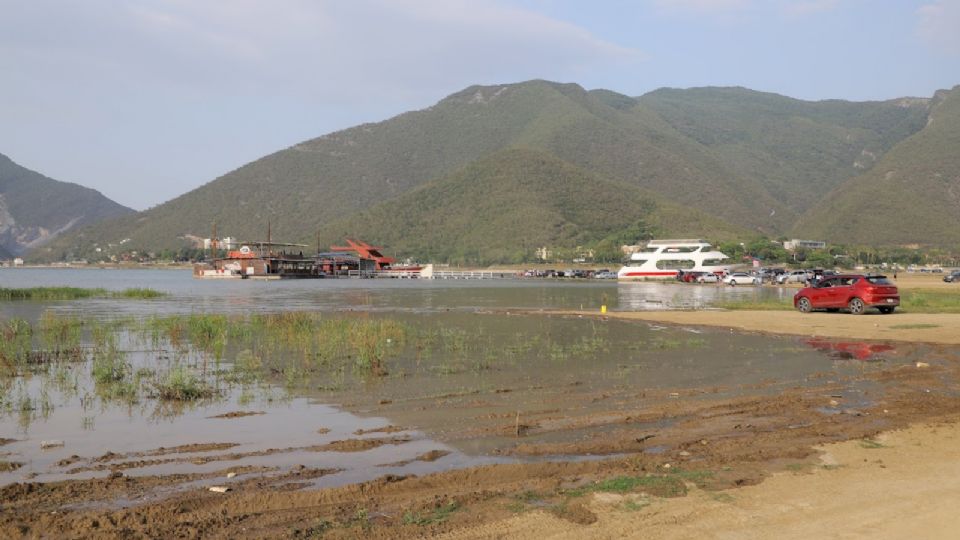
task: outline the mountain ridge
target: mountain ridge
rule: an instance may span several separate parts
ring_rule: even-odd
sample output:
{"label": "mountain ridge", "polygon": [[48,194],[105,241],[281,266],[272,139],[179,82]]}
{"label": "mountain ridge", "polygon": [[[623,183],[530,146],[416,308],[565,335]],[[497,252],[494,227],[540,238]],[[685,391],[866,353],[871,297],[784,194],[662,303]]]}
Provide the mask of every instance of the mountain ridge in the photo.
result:
{"label": "mountain ridge", "polygon": [[77,227],[129,213],[135,211],[107,198],[98,191],[73,183],[55,180],[20,165],[4,154],[0,154],[0,245],[8,255],[19,255],[31,249],[44,245],[60,235]]}
{"label": "mountain ridge", "polygon": [[[261,157],[155,208],[76,232],[35,253],[46,258],[91,252],[96,247],[130,237],[131,249],[151,250],[179,248],[196,237],[207,236],[214,221],[223,235],[244,238],[261,237],[268,221],[283,239],[312,239],[321,231],[343,230],[353,216],[376,214],[383,204],[401,214],[405,209],[392,203],[419,189],[456,178],[494,180],[492,173],[461,174],[474,163],[494,168],[490,155],[517,157],[509,151],[520,150],[544,154],[576,168],[585,180],[637,190],[660,205],[712,218],[714,228],[770,236],[816,232],[816,228],[798,227],[803,216],[815,215],[843,185],[866,174],[895,147],[928,127],[930,110],[953,91],[929,97],[867,102],[837,100],[807,101],[736,87],[659,89],[635,98],[603,89],[587,90],[576,84],[535,80],[512,84],[469,86],[426,108],[323,135]],[[381,219],[394,225],[364,229],[372,242],[394,237],[395,220]],[[406,224],[405,234],[421,234],[412,224]],[[454,201],[451,205],[467,210],[467,201]],[[598,228],[585,235],[598,243]],[[593,209],[601,217],[607,209]],[[509,234],[509,223],[500,232]]]}

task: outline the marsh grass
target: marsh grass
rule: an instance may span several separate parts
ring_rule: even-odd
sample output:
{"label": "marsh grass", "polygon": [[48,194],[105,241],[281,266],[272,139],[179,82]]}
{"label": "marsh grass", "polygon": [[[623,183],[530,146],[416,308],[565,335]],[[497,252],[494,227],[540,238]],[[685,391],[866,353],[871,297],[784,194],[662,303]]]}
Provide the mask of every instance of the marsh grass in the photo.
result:
{"label": "marsh grass", "polygon": [[427,512],[418,512],[408,511],[404,513],[403,522],[406,524],[423,526],[442,523],[448,519],[455,512],[461,507],[457,502],[452,502],[433,509]]}
{"label": "marsh grass", "polygon": [[98,288],[87,289],[83,288],[67,287],[35,287],[31,288],[0,288],[0,300],[72,300],[96,297],[101,297],[108,295],[106,289]]}
{"label": "marsh grass", "polygon": [[168,371],[161,377],[152,381],[152,385],[156,395],[160,400],[183,401],[192,401],[214,397],[216,390],[203,379],[185,366],[176,366]]}
{"label": "marsh grass", "polygon": [[32,288],[0,288],[0,300],[12,301],[17,300],[48,301],[75,300],[91,298],[115,298],[148,299],[161,297],[167,294],[147,288],[134,288],[111,292],[101,288],[51,287],[34,287]]}
{"label": "marsh grass", "polygon": [[147,288],[130,288],[115,292],[110,294],[111,297],[116,298],[139,299],[152,299],[167,296],[167,293]]}
{"label": "marsh grass", "polygon": [[640,490],[659,497],[673,497],[682,496],[687,493],[686,482],[691,482],[702,488],[707,480],[713,477],[713,473],[709,471],[685,471],[677,469],[668,473],[660,474],[650,474],[643,476],[624,476],[616,477],[597,482],[574,490],[567,491],[566,495],[573,497],[579,497],[591,492],[631,493]]}

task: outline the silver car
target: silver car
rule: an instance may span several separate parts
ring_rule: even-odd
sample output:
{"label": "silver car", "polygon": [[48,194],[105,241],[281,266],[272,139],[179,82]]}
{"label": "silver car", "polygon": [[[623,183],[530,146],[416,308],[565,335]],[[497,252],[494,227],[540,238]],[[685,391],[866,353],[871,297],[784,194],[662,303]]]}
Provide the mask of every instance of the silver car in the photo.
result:
{"label": "silver car", "polygon": [[812,278],[812,273],[805,270],[796,270],[783,274],[778,278],[778,283],[782,284],[791,283],[805,283]]}
{"label": "silver car", "polygon": [[742,272],[736,272],[728,275],[723,278],[723,283],[733,286],[739,285],[756,285],[760,284],[759,278],[750,274]]}

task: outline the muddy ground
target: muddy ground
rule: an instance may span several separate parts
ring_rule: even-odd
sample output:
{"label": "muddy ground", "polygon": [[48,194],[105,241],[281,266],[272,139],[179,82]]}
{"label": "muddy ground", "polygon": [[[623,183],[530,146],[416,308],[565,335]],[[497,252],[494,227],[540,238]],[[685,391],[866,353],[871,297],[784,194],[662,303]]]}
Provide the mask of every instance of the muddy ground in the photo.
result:
{"label": "muddy ground", "polygon": [[[960,369],[951,347],[931,348],[926,362],[867,370],[852,376],[865,389],[862,395],[850,395],[851,382],[826,373],[808,385],[786,388],[771,381],[754,395],[720,399],[714,387],[662,391],[663,396],[633,395],[611,383],[610,392],[572,393],[523,417],[503,418],[483,430],[468,422],[453,432],[432,435],[443,440],[469,441],[473,437],[489,437],[492,428],[510,441],[495,451],[505,455],[603,458],[493,465],[448,471],[420,477],[387,475],[370,482],[317,490],[310,488],[312,481],[335,471],[304,467],[280,474],[228,467],[204,474],[127,477],[117,464],[124,459],[174,459],[186,449],[161,448],[128,456],[77,456],[77,467],[101,467],[112,472],[108,478],[42,483],[22,482],[0,488],[0,537],[97,538],[157,537],[252,538],[266,537],[411,538],[449,534],[456,538],[522,536],[560,530],[568,537],[617,537],[660,519],[663,509],[682,505],[674,528],[660,522],[664,535],[683,536],[683,518],[704,504],[732,504],[741,488],[758,484],[775,473],[829,469],[819,445],[851,440],[865,449],[882,448],[884,433],[919,423],[960,419]],[[887,321],[905,324],[905,316],[862,316],[818,314],[804,316],[808,324],[833,328],[847,324],[844,337],[875,337],[869,330]],[[729,312],[694,312],[641,315],[686,324],[713,324],[771,333],[770,313],[753,314],[757,328],[730,323]],[[884,329],[883,338],[955,343],[948,338],[930,338],[937,328],[958,328],[952,315],[931,315],[933,326],[909,329]],[[558,437],[558,442],[526,443],[528,433],[574,432],[590,426],[589,437]],[[432,407],[467,407],[483,395],[459,399],[438,395]],[[231,472],[244,475],[225,493],[209,491]],[[916,450],[915,460],[936,449],[937,439]],[[350,451],[353,443],[346,441],[317,451]],[[396,437],[386,428],[378,444],[391,444]],[[887,471],[896,490],[896,471]],[[224,449],[223,443],[211,442],[211,449]],[[750,317],[750,312],[734,312],[737,317]],[[598,523],[611,528],[602,534]]]}

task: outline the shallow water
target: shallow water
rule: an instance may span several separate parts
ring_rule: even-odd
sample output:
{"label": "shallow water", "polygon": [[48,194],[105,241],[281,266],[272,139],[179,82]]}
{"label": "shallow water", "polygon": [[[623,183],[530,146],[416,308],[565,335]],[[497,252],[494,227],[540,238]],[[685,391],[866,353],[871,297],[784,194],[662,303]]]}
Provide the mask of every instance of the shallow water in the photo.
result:
{"label": "shallow water", "polygon": [[[598,309],[605,304],[609,309],[632,310],[703,307],[719,300],[742,298],[791,298],[794,290],[775,287],[731,287],[675,283],[633,282],[585,279],[425,280],[394,279],[248,280],[196,280],[188,270],[44,269],[0,268],[0,287],[14,288],[56,286],[121,290],[129,288],[150,288],[167,293],[166,297],[143,302],[115,299],[89,299],[82,302],[54,302],[42,307],[101,315],[134,315],[146,313],[222,312],[226,313],[293,310],[338,311],[428,311],[502,309]],[[37,306],[30,303],[0,304],[0,315],[36,316]]]}
{"label": "shallow water", "polygon": [[[108,452],[141,453],[188,444],[235,443],[227,450],[110,460],[114,465],[139,459],[149,462],[123,470],[125,474],[202,473],[243,466],[269,467],[273,470],[248,474],[281,474],[298,466],[341,470],[311,481],[320,486],[372,479],[387,473],[417,474],[481,464],[534,458],[504,457],[496,453],[518,442],[509,433],[511,424],[534,414],[562,423],[564,418],[637,408],[685,393],[683,399],[777,393],[781,389],[838,379],[850,395],[865,394],[857,375],[926,356],[924,345],[862,346],[642,323],[501,313],[509,309],[595,308],[604,302],[617,310],[702,306],[724,296],[786,294],[776,288],[730,288],[676,284],[542,281],[424,281],[412,280],[196,281],[185,271],[142,270],[0,270],[0,287],[57,286],[102,287],[114,290],[146,286],[171,294],[158,300],[83,300],[68,302],[0,302],[0,319],[18,315],[36,321],[44,311],[98,319],[192,312],[246,314],[255,312],[318,311],[327,319],[370,320],[389,319],[409,330],[405,342],[384,344],[386,376],[374,376],[350,363],[322,362],[303,351],[262,349],[263,365],[252,384],[222,384],[220,397],[176,406],[145,394],[132,405],[97,397],[88,362],[74,362],[59,375],[7,378],[3,383],[7,406],[0,416],[0,437],[16,441],[0,447],[0,459],[25,463],[19,470],[0,474],[0,484],[32,477],[41,481],[107,475],[110,469],[70,473]],[[122,344],[134,366],[161,370],[173,364],[214,371],[215,362],[196,351],[179,356],[168,343],[156,349],[127,335]],[[599,436],[610,426],[600,424],[531,433],[523,442],[561,442]],[[315,447],[339,440],[399,438],[376,448],[352,452],[319,450]],[[230,373],[242,350],[246,345],[228,345],[217,373]],[[20,412],[16,405],[23,395],[46,406]],[[229,419],[211,417],[236,410],[264,413]],[[433,462],[415,459],[433,449],[448,453]],[[64,440],[64,446],[41,451],[41,440]],[[400,427],[397,433],[356,433],[386,426]],[[83,459],[63,465],[57,463],[74,455]],[[206,455],[218,459],[193,463]]]}

